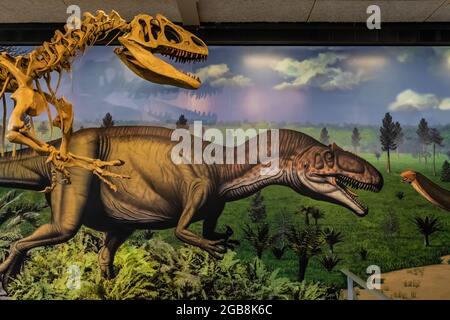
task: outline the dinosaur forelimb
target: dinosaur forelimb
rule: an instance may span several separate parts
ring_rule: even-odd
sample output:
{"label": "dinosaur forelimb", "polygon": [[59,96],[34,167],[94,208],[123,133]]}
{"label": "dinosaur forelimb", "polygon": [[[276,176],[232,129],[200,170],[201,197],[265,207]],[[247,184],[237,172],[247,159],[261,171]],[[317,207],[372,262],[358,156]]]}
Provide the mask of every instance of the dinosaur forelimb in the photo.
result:
{"label": "dinosaur forelimb", "polygon": [[[117,191],[117,187],[110,181],[106,178],[114,178],[129,179],[131,176],[118,174],[105,169],[105,167],[114,166],[121,166],[125,163],[120,160],[104,161],[76,155],[69,152],[63,155],[62,156],[61,152],[52,146],[49,146],[51,151],[47,159],[47,163],[52,163],[56,170],[62,173],[64,178],[70,184],[70,173],[66,168],[77,167],[90,171],[110,187],[113,191]],[[52,174],[52,182],[51,186],[44,189],[43,192],[49,192],[53,190],[57,182],[56,175]]]}

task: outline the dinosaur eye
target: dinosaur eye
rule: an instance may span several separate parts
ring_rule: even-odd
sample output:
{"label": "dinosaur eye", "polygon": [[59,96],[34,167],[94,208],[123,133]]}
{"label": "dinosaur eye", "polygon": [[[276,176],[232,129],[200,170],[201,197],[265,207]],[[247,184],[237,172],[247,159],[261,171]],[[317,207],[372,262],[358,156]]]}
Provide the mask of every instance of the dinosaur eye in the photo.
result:
{"label": "dinosaur eye", "polygon": [[324,153],[324,158],[328,165],[331,166],[333,165],[334,161],[334,157],[332,152],[328,151]]}
{"label": "dinosaur eye", "polygon": [[172,27],[168,26],[167,25],[164,29],[164,34],[166,38],[169,42],[176,43],[180,43],[181,41],[181,40],[178,34]]}
{"label": "dinosaur eye", "polygon": [[148,43],[150,41],[148,33],[147,25],[145,20],[139,20],[139,23],[142,29],[142,33],[144,37],[144,41]]}
{"label": "dinosaur eye", "polygon": [[151,26],[151,30],[152,36],[156,39],[161,30],[160,24],[158,20],[156,19],[152,19],[150,22]]}
{"label": "dinosaur eye", "polygon": [[192,40],[197,46],[204,47],[204,44],[196,37],[194,36],[190,38],[192,39]]}

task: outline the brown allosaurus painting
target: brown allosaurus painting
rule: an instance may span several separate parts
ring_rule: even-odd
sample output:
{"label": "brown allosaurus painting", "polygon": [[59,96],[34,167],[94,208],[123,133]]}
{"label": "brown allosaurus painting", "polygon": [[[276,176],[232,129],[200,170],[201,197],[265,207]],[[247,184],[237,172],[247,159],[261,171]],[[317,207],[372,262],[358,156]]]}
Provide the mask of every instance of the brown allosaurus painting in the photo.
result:
{"label": "brown allosaurus painting", "polygon": [[424,198],[435,205],[447,211],[450,211],[450,191],[444,189],[433,182],[422,174],[418,172],[410,170],[408,170],[401,173],[402,181],[409,184]]}
{"label": "brown allosaurus painting", "polygon": [[[18,272],[28,250],[41,246],[62,243],[72,238],[83,225],[106,233],[104,247],[100,250],[99,257],[102,273],[107,277],[113,277],[113,263],[115,252],[135,229],[160,229],[175,228],[175,234],[181,241],[202,248],[217,258],[226,251],[230,233],[220,234],[215,231],[218,219],[226,203],[246,197],[269,185],[284,185],[307,197],[337,204],[349,209],[359,216],[368,214],[368,209],[350,188],[379,192],[383,186],[383,176],[367,161],[334,145],[326,146],[306,134],[290,130],[279,129],[279,169],[276,174],[261,177],[260,172],[265,163],[245,164],[175,164],[171,158],[171,151],[178,142],[170,140],[173,130],[159,127],[113,127],[100,129],[85,129],[75,133],[70,142],[70,150],[83,156],[105,160],[120,159],[125,162],[121,168],[111,167],[110,171],[120,170],[131,178],[117,181],[117,192],[113,191],[90,172],[77,167],[70,168],[71,184],[65,184],[60,180],[51,192],[46,194],[52,213],[51,222],[41,226],[32,234],[14,243],[11,248],[9,256],[0,266],[5,288],[9,278]],[[18,153],[17,158],[0,158],[0,186],[33,190],[41,190],[51,184],[51,165],[45,163],[46,157],[33,154],[33,150],[25,150]],[[189,230],[190,223],[203,220],[203,232],[202,237]],[[203,149],[209,144],[204,142]]]}

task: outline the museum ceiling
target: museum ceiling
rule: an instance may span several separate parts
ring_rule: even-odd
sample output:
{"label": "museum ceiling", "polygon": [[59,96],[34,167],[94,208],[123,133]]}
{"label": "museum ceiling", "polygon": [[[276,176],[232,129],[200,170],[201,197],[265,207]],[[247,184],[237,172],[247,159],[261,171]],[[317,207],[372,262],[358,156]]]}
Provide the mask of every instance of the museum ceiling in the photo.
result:
{"label": "museum ceiling", "polygon": [[130,1],[116,0],[107,1],[103,0],[53,0],[49,1],[33,0],[1,0],[0,5],[0,23],[54,23],[65,22],[66,17],[65,12],[68,5],[73,4],[79,5],[82,11],[94,11],[99,8],[108,11],[113,9],[119,12],[124,18],[129,19],[135,15],[143,12],[154,13],[159,12],[164,14],[173,21],[182,23],[186,25],[196,25],[204,23],[278,22],[363,22],[367,19],[366,8],[372,4],[380,5],[383,22],[450,22],[450,0],[391,0],[377,1],[355,0],[211,0],[134,0]]}

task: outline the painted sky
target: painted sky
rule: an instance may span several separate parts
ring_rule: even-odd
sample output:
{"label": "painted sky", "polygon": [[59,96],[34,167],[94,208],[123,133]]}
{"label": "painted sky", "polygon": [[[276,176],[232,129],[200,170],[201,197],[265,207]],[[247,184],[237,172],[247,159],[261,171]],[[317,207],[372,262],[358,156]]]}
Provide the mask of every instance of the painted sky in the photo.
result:
{"label": "painted sky", "polygon": [[82,58],[75,60],[73,73],[64,77],[61,93],[76,101],[75,109],[85,116],[93,109],[101,107],[98,101],[91,105],[85,101],[78,106],[79,97],[93,94],[110,105],[125,106],[139,111],[153,101],[163,101],[182,108],[217,113],[219,121],[285,121],[290,122],[379,124],[385,112],[392,112],[394,119],[406,124],[417,124],[421,117],[425,117],[431,124],[450,124],[450,47],[330,47],[247,46],[212,46],[209,58],[205,63],[180,65],[183,70],[197,73],[203,81],[203,87],[194,93],[187,90],[170,88],[152,84],[138,78],[125,67],[115,56],[112,47],[93,47]]}

